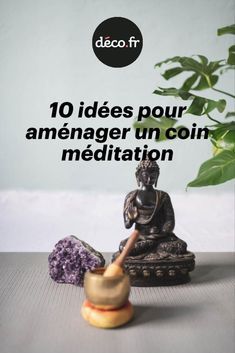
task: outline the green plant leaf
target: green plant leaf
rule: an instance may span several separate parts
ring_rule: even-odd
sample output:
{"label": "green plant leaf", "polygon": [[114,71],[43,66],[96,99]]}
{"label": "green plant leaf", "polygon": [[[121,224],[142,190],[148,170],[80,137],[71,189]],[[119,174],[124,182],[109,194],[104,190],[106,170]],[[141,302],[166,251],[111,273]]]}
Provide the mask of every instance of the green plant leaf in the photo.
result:
{"label": "green plant leaf", "polygon": [[188,91],[184,91],[183,89],[178,89],[173,87],[169,88],[165,88],[159,87],[158,89],[153,92],[154,93],[163,96],[170,96],[179,97],[184,100],[193,100],[191,104],[185,113],[187,113],[199,116],[205,114],[209,114],[212,110],[216,109],[220,112],[224,111],[226,105],[226,101],[222,99],[217,101],[198,96]]}
{"label": "green plant leaf", "polygon": [[235,24],[232,24],[232,25],[220,28],[217,31],[217,35],[220,36],[226,34],[235,34]]}
{"label": "green plant leaf", "polygon": [[198,76],[197,74],[193,74],[193,75],[189,77],[189,78],[185,80],[181,88],[184,91],[188,91],[193,87],[194,83],[198,80]]}
{"label": "green plant leaf", "polygon": [[206,101],[205,103],[205,98],[199,97],[195,97],[193,100],[192,104],[190,106],[187,110],[186,113],[195,115],[199,116],[202,115],[204,108]]}
{"label": "green plant leaf", "polygon": [[160,88],[156,90],[152,93],[157,94],[163,96],[170,96],[179,97],[183,99],[183,100],[187,100],[194,97],[193,96],[191,93],[190,93],[186,91],[181,90],[183,89],[178,89],[173,87],[169,88],[167,88],[157,87]]}
{"label": "green plant leaf", "polygon": [[228,112],[225,117],[226,118],[232,117],[235,116],[235,111],[233,112]]}
{"label": "green plant leaf", "polygon": [[[211,75],[209,79],[207,76],[201,76],[199,83],[194,87],[191,88],[194,90],[201,90],[208,89],[206,88],[212,87],[217,83],[219,76],[217,75]],[[210,86],[208,84],[208,79],[210,83]]]}
{"label": "green plant leaf", "polygon": [[187,186],[190,187],[199,187],[211,185],[215,185],[223,183],[234,178],[235,178],[235,153],[231,151],[225,150],[219,154],[203,163],[200,168],[198,173],[197,178],[190,182]]}
{"label": "green plant leaf", "polygon": [[222,133],[222,134],[227,131],[235,131],[235,121],[231,121],[231,122],[218,123],[218,124],[213,125],[213,128],[217,129],[215,130],[217,131]]}
{"label": "green plant leaf", "polygon": [[210,130],[210,137],[211,141],[214,146],[214,155],[216,155],[224,150],[229,150],[235,152],[235,122],[233,121],[231,122],[218,124],[214,126],[214,130]]}
{"label": "green plant leaf", "polygon": [[162,76],[167,80],[173,77],[174,77],[182,72],[182,68],[178,67],[176,67],[165,71],[165,72]]}
{"label": "green plant leaf", "polygon": [[209,100],[208,98],[207,103],[207,105],[205,110],[204,110],[203,114],[209,114],[212,110],[216,109],[220,112],[223,112],[226,106],[226,101],[222,99],[217,101]]}
{"label": "green plant leaf", "polygon": [[[191,89],[196,90],[202,90],[213,87],[217,83],[218,79],[218,75],[215,75],[215,72],[220,69],[225,65],[225,62],[222,63],[222,60],[209,62],[209,61],[206,57],[202,55],[197,55],[198,61],[192,57],[184,57],[176,56],[160,62],[155,65],[155,68],[160,67],[164,64],[178,63],[179,66],[174,67],[167,70],[161,75],[168,80],[175,76],[185,72],[191,72],[194,74],[187,78],[184,82],[181,88],[186,91]],[[197,82],[197,83],[194,87],[193,85]]]}
{"label": "green plant leaf", "polygon": [[208,59],[204,56],[202,55],[198,55],[198,56],[200,59],[203,66],[204,67],[206,67],[208,64]]}
{"label": "green plant leaf", "polygon": [[229,50],[229,55],[227,61],[228,64],[231,65],[235,65],[235,45],[234,45],[230,47]]}
{"label": "green plant leaf", "polygon": [[218,100],[217,103],[218,103],[217,105],[217,109],[221,114],[223,112],[226,106],[226,100],[222,99],[220,100]]}

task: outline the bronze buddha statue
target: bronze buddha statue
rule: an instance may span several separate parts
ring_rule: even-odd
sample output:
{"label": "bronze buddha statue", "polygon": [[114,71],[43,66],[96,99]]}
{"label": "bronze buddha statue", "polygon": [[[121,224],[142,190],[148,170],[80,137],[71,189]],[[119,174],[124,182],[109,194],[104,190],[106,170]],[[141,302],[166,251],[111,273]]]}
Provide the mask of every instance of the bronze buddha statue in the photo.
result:
{"label": "bronze buddha statue", "polygon": [[[125,198],[123,215],[125,227],[130,229],[135,223],[135,227],[139,232],[139,238],[125,263],[126,270],[130,273],[133,285],[155,285],[183,283],[189,280],[188,272],[194,268],[194,254],[187,251],[187,244],[173,233],[175,222],[174,212],[169,195],[166,192],[155,189],[159,175],[159,167],[156,162],[147,159],[141,161],[138,166],[136,172],[137,183],[139,188],[129,193]],[[114,258],[123,250],[128,238],[121,241],[118,252],[114,254]]]}

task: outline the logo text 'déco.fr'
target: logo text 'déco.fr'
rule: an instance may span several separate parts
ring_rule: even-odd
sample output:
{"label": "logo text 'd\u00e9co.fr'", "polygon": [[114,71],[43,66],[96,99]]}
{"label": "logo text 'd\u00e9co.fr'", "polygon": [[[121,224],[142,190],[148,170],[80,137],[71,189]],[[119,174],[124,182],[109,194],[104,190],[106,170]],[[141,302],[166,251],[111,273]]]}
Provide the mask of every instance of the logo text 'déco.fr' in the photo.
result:
{"label": "logo text 'd\u00e9co.fr'", "polygon": [[136,48],[138,43],[140,43],[140,41],[139,39],[135,39],[135,36],[131,36],[127,42],[125,40],[119,39],[121,40],[113,39],[112,41],[111,36],[104,37],[100,36],[100,40],[99,38],[95,43],[95,46],[98,48],[111,48],[109,47],[116,48],[132,48],[132,47]]}

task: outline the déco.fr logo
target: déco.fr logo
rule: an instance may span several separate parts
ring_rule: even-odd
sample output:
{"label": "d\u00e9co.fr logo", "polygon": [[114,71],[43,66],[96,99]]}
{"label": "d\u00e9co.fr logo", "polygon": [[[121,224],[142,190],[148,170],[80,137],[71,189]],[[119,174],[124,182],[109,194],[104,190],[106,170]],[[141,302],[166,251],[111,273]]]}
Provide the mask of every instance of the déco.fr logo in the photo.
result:
{"label": "d\u00e9co.fr logo", "polygon": [[143,40],[142,35],[138,27],[131,21],[125,18],[119,17],[114,17],[106,20],[101,23],[96,29],[93,36],[92,43],[94,52],[97,57],[100,61],[106,65],[113,67],[123,67],[129,65],[135,61],[141,53],[143,45]]}

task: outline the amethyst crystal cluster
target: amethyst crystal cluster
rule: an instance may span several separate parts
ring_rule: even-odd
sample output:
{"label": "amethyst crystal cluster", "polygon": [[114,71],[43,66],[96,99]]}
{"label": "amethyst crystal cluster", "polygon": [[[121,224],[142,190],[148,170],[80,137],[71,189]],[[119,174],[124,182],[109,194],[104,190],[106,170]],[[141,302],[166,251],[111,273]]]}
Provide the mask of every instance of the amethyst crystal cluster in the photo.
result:
{"label": "amethyst crystal cluster", "polygon": [[86,271],[91,270],[97,267],[104,267],[105,261],[101,253],[98,252],[85,242],[73,236],[69,236],[59,241],[56,245],[54,249],[48,258],[49,264],[49,273],[52,279],[59,283],[68,283],[77,285],[82,286],[84,277]]}

